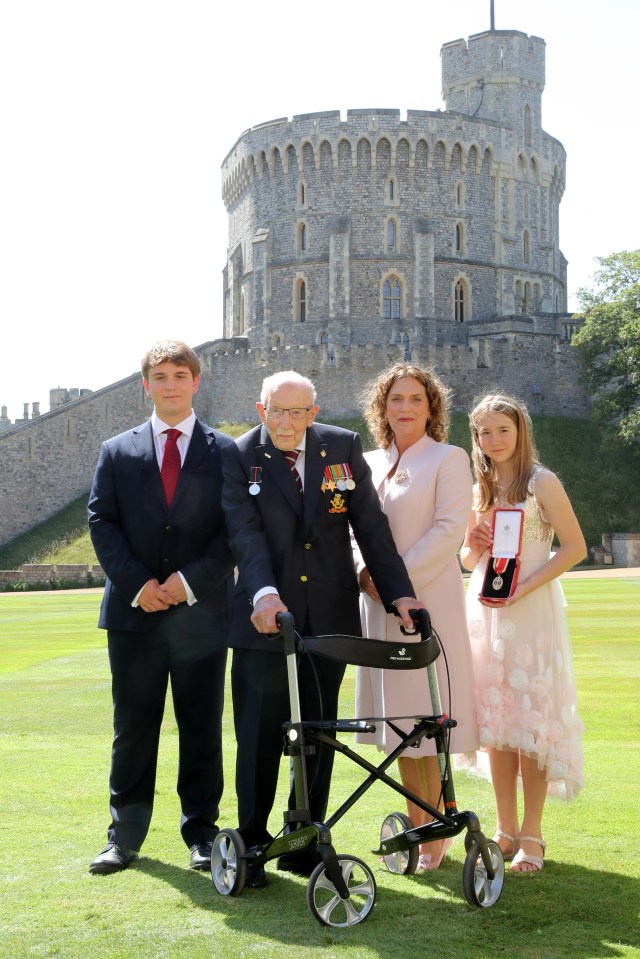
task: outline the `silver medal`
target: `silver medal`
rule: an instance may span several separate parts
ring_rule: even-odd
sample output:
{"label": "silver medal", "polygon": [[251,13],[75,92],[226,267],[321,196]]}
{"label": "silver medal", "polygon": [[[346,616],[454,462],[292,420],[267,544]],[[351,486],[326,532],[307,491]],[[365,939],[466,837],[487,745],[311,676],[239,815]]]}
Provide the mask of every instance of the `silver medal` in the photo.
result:
{"label": "silver medal", "polygon": [[355,481],[351,478],[349,478],[346,482],[346,489],[351,490],[355,489],[356,483],[355,485]]}
{"label": "silver medal", "polygon": [[260,492],[260,485],[256,483],[252,483],[249,488],[249,493],[253,496],[257,496]]}
{"label": "silver medal", "polygon": [[493,579],[492,583],[492,587],[495,591],[500,590],[503,585],[503,578],[499,575]]}

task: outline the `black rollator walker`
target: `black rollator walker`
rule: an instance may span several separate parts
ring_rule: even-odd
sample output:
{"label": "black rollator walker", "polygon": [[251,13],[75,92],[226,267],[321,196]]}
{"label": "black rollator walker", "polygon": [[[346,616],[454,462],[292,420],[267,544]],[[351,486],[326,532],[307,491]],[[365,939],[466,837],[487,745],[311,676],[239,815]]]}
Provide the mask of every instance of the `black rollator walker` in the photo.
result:
{"label": "black rollator walker", "polygon": [[[211,860],[213,885],[220,894],[238,896],[244,889],[248,862],[260,863],[315,846],[320,860],[307,883],[307,903],[314,917],[323,925],[348,928],[368,918],[376,901],[376,882],[370,867],[355,855],[335,854],[330,830],[375,782],[381,781],[434,818],[427,824],[415,827],[405,813],[393,812],[382,823],[379,848],[373,851],[393,873],[413,874],[417,867],[420,844],[456,836],[466,829],[462,884],[465,897],[472,906],[491,907],[501,895],[505,865],[499,844],[485,838],[475,813],[457,809],[448,751],[450,729],[457,723],[442,713],[434,663],[440,653],[440,645],[425,609],[411,612],[421,639],[404,644],[341,635],[301,637],[296,633],[290,612],[277,616],[287,664],[291,720],[285,724],[285,754],[291,756],[297,809],[284,812],[285,832],[266,844],[247,850],[238,831],[224,828],[215,838]],[[298,680],[298,657],[304,654],[323,656],[350,664],[389,669],[414,669],[426,667],[434,716],[386,717],[356,720],[301,720]],[[310,817],[305,757],[323,745],[349,758],[368,773],[366,779],[324,823],[311,822]],[[405,750],[426,737],[435,739],[440,771],[444,812],[440,812],[387,775],[387,770]],[[375,722],[386,722],[402,741],[377,767],[335,737],[336,733],[375,732]],[[414,728],[407,734],[395,725],[394,720],[414,718]]]}

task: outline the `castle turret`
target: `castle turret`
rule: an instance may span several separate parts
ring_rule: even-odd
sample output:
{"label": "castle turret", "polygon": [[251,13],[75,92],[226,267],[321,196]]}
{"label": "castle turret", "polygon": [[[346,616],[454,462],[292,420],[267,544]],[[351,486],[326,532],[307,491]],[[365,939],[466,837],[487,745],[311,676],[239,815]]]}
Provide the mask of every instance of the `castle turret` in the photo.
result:
{"label": "castle turret", "polygon": [[545,83],[545,43],[543,39],[515,31],[489,31],[471,36],[468,42],[462,39],[447,43],[442,48],[442,95],[448,111],[453,111],[477,118],[494,120],[514,131],[519,146],[539,146],[542,127],[541,118],[541,98]]}

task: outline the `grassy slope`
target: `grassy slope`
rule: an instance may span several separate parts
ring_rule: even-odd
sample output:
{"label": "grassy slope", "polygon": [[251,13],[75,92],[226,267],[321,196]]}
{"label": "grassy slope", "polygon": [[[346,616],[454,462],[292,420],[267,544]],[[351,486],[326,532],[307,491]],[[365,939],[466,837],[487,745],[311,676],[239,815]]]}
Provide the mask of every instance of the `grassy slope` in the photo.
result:
{"label": "grassy slope", "polygon": [[[631,532],[640,530],[640,447],[607,449],[608,435],[589,422],[561,417],[534,417],[534,430],[541,460],[547,466],[559,474],[569,493],[589,546],[601,545],[602,532]],[[56,515],[0,549],[0,569],[14,569],[26,562],[61,563],[97,563],[86,529],[86,496],[82,496]],[[449,441],[470,450],[467,415],[455,414],[451,426]],[[363,421],[355,417],[339,423],[361,433],[366,447],[371,445]],[[249,428],[249,424],[221,424],[220,429],[236,437]]]}

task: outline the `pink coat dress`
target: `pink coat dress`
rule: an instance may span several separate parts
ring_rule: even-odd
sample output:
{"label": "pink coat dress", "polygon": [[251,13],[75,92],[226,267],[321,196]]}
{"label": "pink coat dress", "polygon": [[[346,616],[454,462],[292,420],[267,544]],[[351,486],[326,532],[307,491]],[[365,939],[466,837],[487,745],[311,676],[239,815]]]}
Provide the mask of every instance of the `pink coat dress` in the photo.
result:
{"label": "pink coat dress", "polygon": [[[478,747],[471,654],[466,619],[463,581],[457,554],[462,543],[471,506],[472,482],[468,455],[461,448],[437,442],[426,435],[402,454],[394,478],[386,480],[398,457],[396,446],[366,454],[382,506],[388,517],[396,545],[405,562],[417,596],[425,605],[444,646],[450,674],[447,678],[444,655],[439,656],[437,667],[442,710],[458,721],[451,740],[451,752],[470,752]],[[358,667],[356,678],[356,716],[363,717],[430,715],[432,711],[426,670],[398,671]],[[382,606],[362,593],[361,616],[364,636],[396,642],[403,642],[396,617],[386,614]],[[359,742],[374,743],[389,754],[398,742],[398,737],[383,723],[378,723],[376,734],[357,736]],[[419,748],[410,750],[410,759],[435,754],[433,741],[424,740]],[[397,724],[409,731],[414,722],[406,720]],[[356,561],[361,569],[363,563],[356,553]]]}

